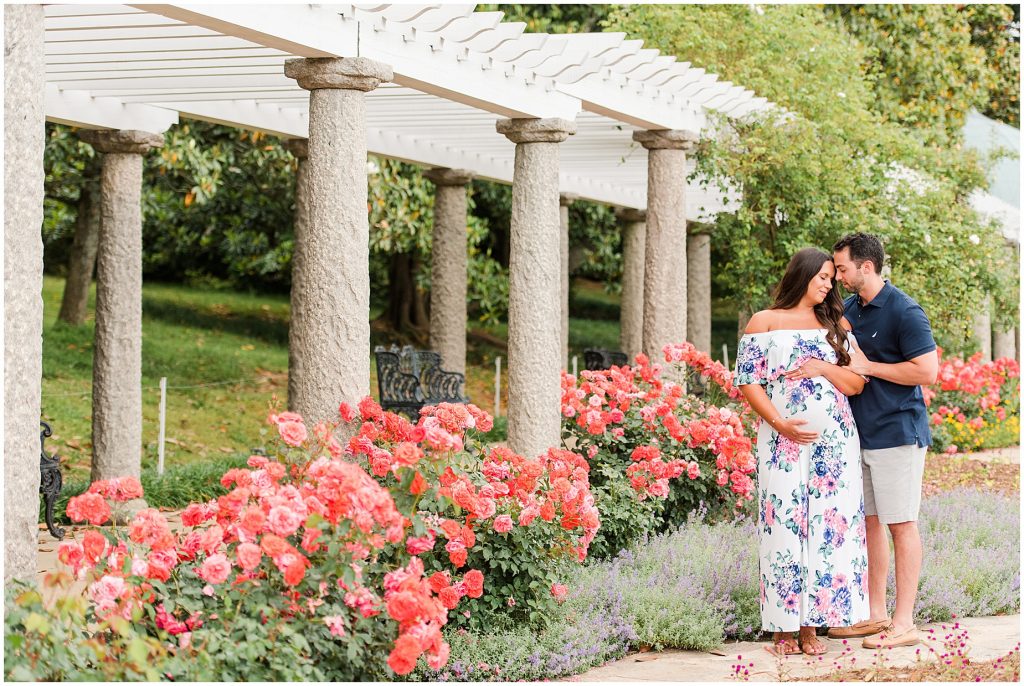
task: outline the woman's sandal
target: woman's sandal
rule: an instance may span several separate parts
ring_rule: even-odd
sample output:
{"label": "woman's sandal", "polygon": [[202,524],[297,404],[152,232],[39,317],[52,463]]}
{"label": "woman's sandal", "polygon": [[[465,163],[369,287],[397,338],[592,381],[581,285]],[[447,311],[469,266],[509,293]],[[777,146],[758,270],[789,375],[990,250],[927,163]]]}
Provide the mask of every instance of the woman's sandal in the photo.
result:
{"label": "woman's sandal", "polygon": [[789,655],[796,655],[801,653],[801,648],[795,636],[781,637],[777,637],[773,635],[772,643],[764,647],[768,652],[777,657],[783,657]]}
{"label": "woman's sandal", "polygon": [[828,646],[815,635],[805,638],[799,640],[800,651],[809,656],[818,656],[823,655],[828,652]]}

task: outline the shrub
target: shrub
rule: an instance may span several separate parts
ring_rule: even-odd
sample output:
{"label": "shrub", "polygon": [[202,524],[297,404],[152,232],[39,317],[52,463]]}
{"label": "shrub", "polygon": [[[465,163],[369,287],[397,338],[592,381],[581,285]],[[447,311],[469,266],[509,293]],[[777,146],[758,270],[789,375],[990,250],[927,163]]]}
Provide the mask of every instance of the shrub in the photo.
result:
{"label": "shrub", "polygon": [[[452,649],[450,663],[440,671],[421,667],[411,676],[422,680],[499,681],[555,679],[580,672],[641,645],[707,650],[729,639],[755,639],[761,636],[756,529],[749,520],[711,524],[695,514],[677,530],[647,538],[612,559],[585,566],[565,603],[544,629],[523,625],[511,630],[470,632],[445,628]],[[1019,612],[1019,510],[1014,500],[982,491],[964,490],[925,499],[920,524],[925,550],[925,560],[917,609],[917,621],[942,621],[951,617]]]}
{"label": "shrub", "polygon": [[[208,502],[190,504],[181,515],[188,532],[175,535],[157,509],[142,509],[125,530],[87,530],[82,539],[63,541],[57,554],[89,588],[88,622],[99,623],[98,637],[110,636],[109,623],[130,619],[141,637],[165,642],[173,659],[159,668],[173,679],[282,680],[342,680],[383,679],[412,672],[422,655],[435,670],[446,665],[449,648],[440,630],[458,607],[459,622],[478,627],[489,615],[521,617],[537,623],[565,597],[563,565],[582,561],[600,523],[588,485],[586,460],[557,448],[530,460],[498,447],[484,455],[467,430],[488,431],[491,418],[474,406],[447,405],[425,408],[417,424],[383,411],[368,397],[356,409],[341,405],[342,422],[360,420],[358,432],[344,446],[334,437],[338,422],[309,428],[294,412],[270,415],[284,445],[272,456],[250,456],[245,468],[230,468],[219,481],[227,493]],[[68,517],[101,525],[111,517],[111,504],[141,497],[142,485],[131,477],[95,483],[67,503]],[[484,597],[485,581],[495,589]]]}
{"label": "shrub", "polygon": [[[750,476],[756,468],[749,428],[744,423],[751,411],[732,384],[730,372],[688,343],[665,346],[666,361],[675,365],[676,378],[689,373],[689,385],[702,395],[686,395],[683,385],[661,378],[661,368],[638,355],[635,366],[614,367],[605,371],[583,371],[579,379],[564,373],[562,384],[562,429],[566,444],[588,456],[591,467],[591,481],[602,516],[602,529],[592,547],[594,555],[603,557],[617,553],[647,531],[671,529],[681,523],[689,512],[706,505],[719,512],[751,499],[754,485]],[[739,503],[729,498],[730,490]]]}
{"label": "shrub", "polygon": [[[476,433],[486,434],[490,429],[491,418],[474,406],[444,404],[423,408],[419,425],[413,427],[396,416],[366,411],[360,433],[350,441],[350,452],[365,459],[380,483],[391,490],[401,511],[413,522],[416,551],[430,572],[467,566],[482,571],[488,583],[488,594],[470,597],[463,611],[451,618],[456,625],[476,628],[519,621],[541,624],[564,595],[565,564],[577,565],[585,559],[600,522],[589,484],[587,460],[569,451],[553,449],[529,460],[502,446],[484,450]],[[417,452],[433,456],[415,461],[415,469],[404,467]],[[443,547],[436,542],[447,539]]]}
{"label": "shrub", "polygon": [[[917,618],[922,621],[948,621],[954,617],[979,616],[1018,612],[1020,605],[1020,549],[1019,504],[1016,498],[1010,498],[979,489],[959,489],[928,498],[922,505],[920,526],[924,547],[924,561],[916,610]],[[894,601],[894,577],[889,573],[890,607]]]}
{"label": "shrub", "polygon": [[925,401],[932,413],[933,450],[954,453],[964,451],[1012,446],[1019,442],[1020,415],[1019,380],[1020,370],[1018,361],[1006,357],[986,363],[981,363],[981,354],[977,353],[966,361],[956,357],[941,357],[937,383],[923,389]]}
{"label": "shrub", "polygon": [[[118,617],[110,618],[91,630],[87,630],[87,601],[83,596],[62,594],[46,604],[40,592],[16,580],[5,590],[5,619],[4,668],[5,680],[16,681],[158,681],[163,676],[156,665],[166,667],[173,658],[170,650],[157,639],[137,633],[131,621]],[[49,575],[43,586],[65,590],[71,578],[66,573]]]}

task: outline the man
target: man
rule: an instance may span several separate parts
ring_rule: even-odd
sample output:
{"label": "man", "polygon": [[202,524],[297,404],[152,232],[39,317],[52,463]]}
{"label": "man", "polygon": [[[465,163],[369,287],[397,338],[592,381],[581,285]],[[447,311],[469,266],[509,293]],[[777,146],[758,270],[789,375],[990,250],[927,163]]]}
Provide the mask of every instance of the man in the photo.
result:
{"label": "man", "polygon": [[[938,358],[929,320],[920,305],[880,276],[885,252],[877,236],[858,232],[840,239],[833,248],[837,279],[852,294],[844,303],[844,315],[851,325],[857,345],[851,354],[851,369],[870,379],[861,394],[849,398],[861,439],[868,561],[869,619],[849,627],[830,629],[831,638],[865,637],[864,648],[907,646],[920,642],[912,619],[922,561],[922,546],[917,524],[926,451],[932,440],[921,385],[934,384],[938,370]],[[896,605],[890,620],[885,603],[890,549],[884,526],[893,538],[896,574]]]}

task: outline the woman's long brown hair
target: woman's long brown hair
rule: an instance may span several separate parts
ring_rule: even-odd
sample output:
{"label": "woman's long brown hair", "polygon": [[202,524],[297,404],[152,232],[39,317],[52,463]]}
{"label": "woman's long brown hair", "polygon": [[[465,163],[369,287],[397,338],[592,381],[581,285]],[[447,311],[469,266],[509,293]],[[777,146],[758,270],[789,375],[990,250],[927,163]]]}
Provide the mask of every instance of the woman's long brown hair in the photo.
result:
{"label": "woman's long brown hair", "polygon": [[[824,262],[832,262],[832,256],[816,248],[804,248],[793,255],[781,280],[774,293],[775,301],[771,309],[790,309],[798,305],[806,293],[811,280],[820,273]],[[836,289],[836,281],[833,276],[832,288],[823,302],[815,305],[813,309],[817,319],[827,331],[826,339],[836,353],[840,367],[850,365],[850,356],[846,349],[847,333],[841,323],[844,312],[843,303]]]}

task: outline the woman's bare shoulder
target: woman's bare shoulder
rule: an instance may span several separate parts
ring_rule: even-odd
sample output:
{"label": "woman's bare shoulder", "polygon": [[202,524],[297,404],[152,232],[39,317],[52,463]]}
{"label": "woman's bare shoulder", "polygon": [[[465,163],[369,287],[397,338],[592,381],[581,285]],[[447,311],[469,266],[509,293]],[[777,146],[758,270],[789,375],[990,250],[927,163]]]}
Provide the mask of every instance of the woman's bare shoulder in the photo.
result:
{"label": "woman's bare shoulder", "polygon": [[748,322],[744,332],[748,334],[765,333],[771,330],[770,326],[776,317],[776,313],[772,310],[763,310],[754,314]]}

